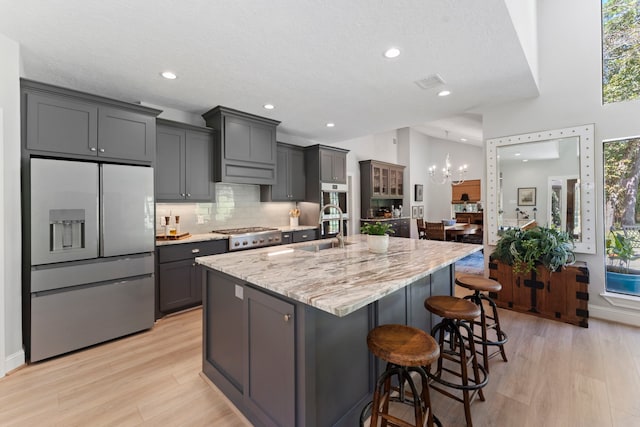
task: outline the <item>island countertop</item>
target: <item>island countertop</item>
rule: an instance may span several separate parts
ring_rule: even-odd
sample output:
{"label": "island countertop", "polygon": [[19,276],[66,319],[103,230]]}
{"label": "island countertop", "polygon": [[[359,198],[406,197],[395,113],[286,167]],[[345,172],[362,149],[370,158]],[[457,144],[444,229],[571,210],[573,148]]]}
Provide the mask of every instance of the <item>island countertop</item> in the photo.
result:
{"label": "island countertop", "polygon": [[300,243],[196,258],[196,262],[204,266],[230,275],[257,286],[340,317],[345,316],[477,251],[482,249],[481,245],[390,237],[388,254],[369,253],[365,234],[345,237],[345,249],[333,248],[320,250],[315,252],[301,249],[327,240]]}

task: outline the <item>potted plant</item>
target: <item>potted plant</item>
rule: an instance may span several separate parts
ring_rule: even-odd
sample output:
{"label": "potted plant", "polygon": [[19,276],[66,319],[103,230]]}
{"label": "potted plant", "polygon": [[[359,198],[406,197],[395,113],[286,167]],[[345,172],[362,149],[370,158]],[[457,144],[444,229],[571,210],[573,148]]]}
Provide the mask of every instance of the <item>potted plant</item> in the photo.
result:
{"label": "potted plant", "polygon": [[534,271],[538,265],[542,265],[552,272],[557,271],[562,267],[575,261],[575,255],[573,251],[574,245],[572,237],[566,232],[555,229],[538,226],[527,230],[513,229],[504,231],[491,257],[513,267],[514,273],[528,273]]}
{"label": "potted plant", "polygon": [[368,247],[371,252],[378,253],[386,253],[388,249],[389,237],[389,233],[395,233],[391,226],[391,225],[385,222],[378,222],[374,223],[366,223],[362,225],[360,230],[362,234],[367,234]]}
{"label": "potted plant", "polygon": [[630,261],[640,258],[640,256],[635,253],[634,242],[620,231],[611,230],[606,242],[606,249],[608,261],[606,268],[606,286],[607,290],[616,291],[626,293],[636,293],[640,292],[640,270],[630,268]]}
{"label": "potted plant", "polygon": [[527,230],[515,229],[505,230],[492,254],[489,265],[490,277],[498,281],[502,286],[501,290],[490,294],[492,299],[501,307],[550,319],[562,321],[588,328],[588,295],[589,273],[586,263],[575,261],[573,238],[566,231],[538,226]]}

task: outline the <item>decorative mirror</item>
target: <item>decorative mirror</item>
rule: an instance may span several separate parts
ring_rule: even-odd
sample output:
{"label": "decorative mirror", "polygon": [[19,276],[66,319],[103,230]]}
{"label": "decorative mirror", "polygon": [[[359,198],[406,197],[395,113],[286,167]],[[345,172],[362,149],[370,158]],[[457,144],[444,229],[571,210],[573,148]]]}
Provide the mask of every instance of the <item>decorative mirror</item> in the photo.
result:
{"label": "decorative mirror", "polygon": [[595,206],[593,145],[594,135],[593,123],[575,127],[517,135],[487,140],[487,210],[488,244],[495,245],[502,231],[511,228],[523,228],[533,224],[568,231],[574,238],[577,253],[595,253]]}

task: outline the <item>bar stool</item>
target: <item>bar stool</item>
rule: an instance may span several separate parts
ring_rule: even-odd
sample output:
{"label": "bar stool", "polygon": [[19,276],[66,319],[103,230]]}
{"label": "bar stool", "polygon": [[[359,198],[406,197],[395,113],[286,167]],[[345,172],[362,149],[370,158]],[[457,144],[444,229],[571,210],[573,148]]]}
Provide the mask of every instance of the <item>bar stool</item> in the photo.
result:
{"label": "bar stool", "polygon": [[[502,288],[500,283],[495,280],[476,275],[466,274],[457,274],[455,283],[460,286],[474,291],[473,295],[468,295],[464,297],[474,303],[479,307],[481,312],[480,331],[480,335],[474,334],[476,344],[480,344],[482,347],[483,364],[487,372],[489,372],[488,360],[500,354],[505,362],[508,361],[504,347],[504,344],[509,340],[505,332],[501,330],[497,307],[494,301],[482,292],[499,292]],[[492,309],[492,317],[486,314],[483,301],[487,301]],[[495,330],[496,335],[496,339],[488,339],[488,332],[491,330]],[[494,351],[489,353],[488,346],[494,346],[499,347]]]}
{"label": "bar stool", "polygon": [[[488,382],[488,376],[486,370],[478,362],[474,344],[473,325],[474,321],[480,314],[480,309],[474,304],[464,299],[451,296],[432,296],[424,301],[425,308],[434,314],[443,317],[442,321],[433,327],[431,334],[437,339],[440,347],[440,357],[437,363],[437,369],[432,373],[430,367],[427,374],[433,381],[429,387],[463,404],[467,426],[472,426],[470,403],[476,395],[483,401],[485,400],[482,389]],[[444,387],[461,390],[462,398],[455,394]],[[469,375],[469,364],[471,364],[472,376]],[[452,363],[444,364],[445,360]]]}
{"label": "bar stool", "polygon": [[[360,421],[362,427],[367,411],[371,408],[370,426],[377,426],[379,417],[383,426],[390,425],[406,427],[417,426],[423,427],[426,420],[428,426],[441,425],[432,412],[429,394],[428,377],[424,368],[439,358],[440,350],[435,340],[422,330],[404,325],[391,324],[379,326],[370,331],[367,337],[367,344],[369,349],[376,357],[387,362],[386,370],[378,378],[374,392],[373,401],[366,405],[361,414]],[[415,425],[410,423],[395,416],[389,414],[389,404],[391,400],[414,406]],[[421,377],[422,391],[418,391],[411,375],[413,371]],[[391,387],[392,377],[397,377],[397,386]],[[410,390],[405,391],[405,384],[409,386]],[[408,394],[411,401],[406,401]]]}

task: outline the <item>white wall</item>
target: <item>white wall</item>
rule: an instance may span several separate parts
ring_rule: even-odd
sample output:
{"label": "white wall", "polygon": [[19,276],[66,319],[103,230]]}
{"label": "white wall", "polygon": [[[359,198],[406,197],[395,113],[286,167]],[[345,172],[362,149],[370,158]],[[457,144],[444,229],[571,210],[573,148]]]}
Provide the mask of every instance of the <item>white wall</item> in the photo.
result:
{"label": "white wall", "polygon": [[486,112],[483,117],[484,139],[580,125],[588,123],[595,123],[595,147],[597,219],[596,223],[597,255],[578,254],[578,259],[587,262],[590,272],[590,290],[589,311],[591,316],[640,325],[640,302],[603,295],[605,281],[603,203],[602,140],[629,136],[640,135],[640,101],[635,101],[602,106],[601,101],[601,77],[600,2],[586,2],[582,0],[539,0],[538,5],[538,32],[540,97],[498,107]]}
{"label": "white wall", "polygon": [[20,192],[20,133],[19,70],[20,64],[18,44],[0,34],[0,108],[3,112],[3,129],[0,165],[0,223],[2,228],[0,232],[0,330],[0,376],[24,363],[24,354],[22,346],[21,321],[21,231]]}
{"label": "white wall", "polygon": [[[419,165],[415,172],[428,178],[428,168],[436,164],[436,179],[445,162],[446,155],[450,153],[452,169],[455,173],[458,167],[467,164],[469,170],[465,175],[465,179],[482,179],[484,175],[484,164],[483,147],[449,141],[433,137],[427,137],[427,154],[426,158],[419,159]],[[451,208],[451,198],[452,192],[450,183],[441,184],[425,178],[426,185],[424,194],[425,204],[425,220],[438,221],[452,217]],[[453,178],[458,178],[456,173]]]}

